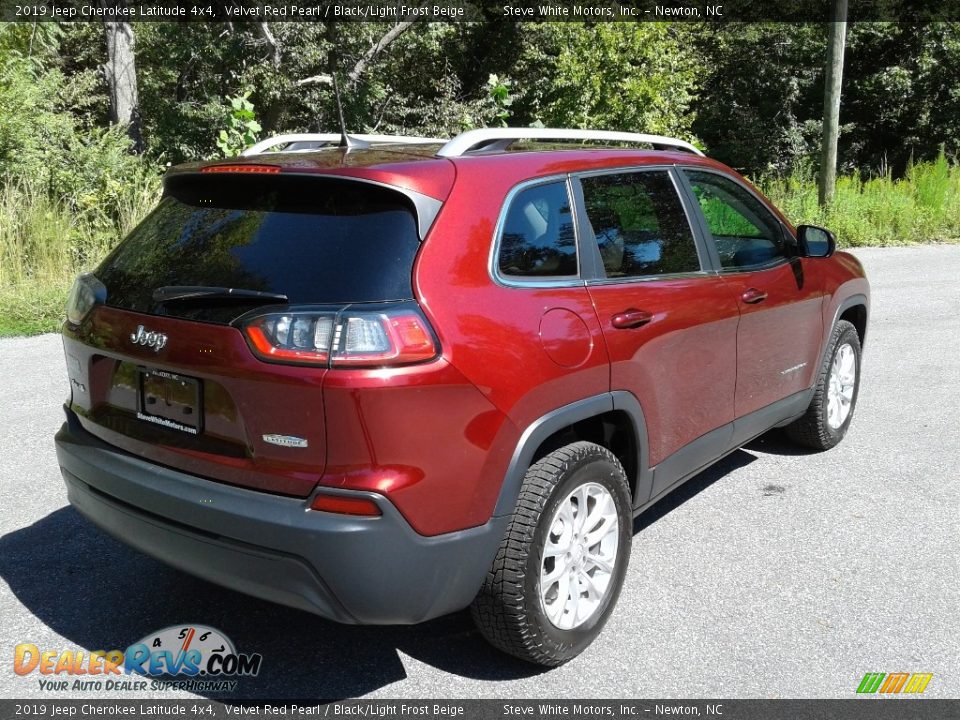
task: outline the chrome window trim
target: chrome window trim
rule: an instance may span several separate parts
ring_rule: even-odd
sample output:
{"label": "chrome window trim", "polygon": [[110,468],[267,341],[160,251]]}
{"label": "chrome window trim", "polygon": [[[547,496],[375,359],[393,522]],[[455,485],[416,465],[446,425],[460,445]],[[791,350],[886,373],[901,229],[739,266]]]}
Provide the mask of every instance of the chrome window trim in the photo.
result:
{"label": "chrome window trim", "polygon": [[776,268],[782,265],[786,265],[790,264],[792,260],[797,258],[788,258],[782,257],[765,264],[740,267],[735,267],[727,268],[721,267],[716,273],[720,275],[731,275],[739,273],[749,273],[762,271]]}
{"label": "chrome window trim", "polygon": [[641,282],[647,282],[671,280],[693,279],[711,277],[715,277],[717,273],[709,270],[700,270],[691,272],[654,275],[635,276],[618,278],[599,278],[586,281],[587,286],[600,286],[630,284]]}
{"label": "chrome window trim", "polygon": [[[688,203],[684,202],[684,190],[679,184],[676,174],[677,164],[635,165],[622,167],[598,169],[573,173],[579,179],[591,177],[648,172],[666,172],[675,191],[677,200],[686,219],[691,241],[695,247],[700,268],[695,271],[665,275],[637,275],[620,278],[598,278],[587,281],[587,285],[614,284],[653,280],[703,277],[715,274],[711,267],[712,263],[704,255],[705,250],[697,239],[695,220],[691,215]],[[596,244],[595,234],[590,239]],[[607,270],[601,265],[605,274]]]}
{"label": "chrome window trim", "polygon": [[648,171],[668,171],[677,166],[673,163],[660,163],[656,164],[630,165],[611,167],[597,168],[581,171],[574,171],[572,174],[580,178],[616,174],[621,174]]}
{"label": "chrome window trim", "polygon": [[[580,239],[577,227],[577,218],[569,174],[566,173],[529,179],[513,186],[508,192],[503,202],[494,231],[493,241],[488,258],[488,272],[492,280],[498,285],[509,288],[554,288],[583,287],[585,283],[581,276],[580,247]],[[570,205],[573,224],[577,270],[575,275],[530,277],[518,276],[506,276],[499,272],[499,256],[502,232],[509,212],[518,194],[532,187],[549,184],[563,182]]]}

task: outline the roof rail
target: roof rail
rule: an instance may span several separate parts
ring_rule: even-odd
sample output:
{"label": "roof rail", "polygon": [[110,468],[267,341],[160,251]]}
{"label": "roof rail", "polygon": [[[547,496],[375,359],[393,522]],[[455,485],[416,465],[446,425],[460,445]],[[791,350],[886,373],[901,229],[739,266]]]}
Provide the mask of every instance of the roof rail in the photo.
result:
{"label": "roof rail", "polygon": [[656,135],[615,131],[549,128],[488,128],[467,131],[455,137],[444,145],[437,154],[442,157],[459,157],[476,150],[504,150],[517,140],[527,139],[538,140],[601,140],[614,142],[651,144],[658,149],[662,147],[680,149],[702,156],[705,154],[689,143],[679,139]]}
{"label": "roof rail", "polygon": [[[331,144],[339,144],[342,136],[338,133],[301,133],[297,134],[282,134],[260,141],[242,152],[241,156],[251,156],[264,153],[272,148],[282,145],[287,146],[310,142],[311,146],[305,148],[301,147],[285,148],[276,152],[304,152],[317,149],[312,145],[316,143]],[[372,144],[442,144],[448,141],[442,139],[421,137],[385,135],[351,134],[350,137]]]}

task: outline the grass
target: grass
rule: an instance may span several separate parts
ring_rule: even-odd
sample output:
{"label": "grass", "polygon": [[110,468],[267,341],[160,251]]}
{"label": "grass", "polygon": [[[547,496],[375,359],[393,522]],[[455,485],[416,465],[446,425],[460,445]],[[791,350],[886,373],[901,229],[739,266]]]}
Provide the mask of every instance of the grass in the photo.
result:
{"label": "grass", "polygon": [[789,177],[760,183],[761,189],[795,224],[807,223],[827,227],[835,233],[841,247],[887,246],[960,241],[960,166],[948,162],[942,152],[936,161],[911,165],[902,179],[893,179],[889,172],[865,179],[858,174],[838,178],[834,201],[825,208],[818,207],[816,182],[811,172],[797,172]]}
{"label": "grass", "polygon": [[64,318],[64,307],[70,283],[47,286],[26,284],[10,288],[4,287],[0,294],[0,337],[24,335],[33,335],[58,330]]}
{"label": "grass", "polygon": [[[77,208],[50,197],[45,191],[27,183],[0,180],[0,336],[25,335],[57,330],[62,320],[67,293],[77,273],[90,269],[150,210],[160,194],[155,178],[124,185],[118,194]],[[826,208],[818,207],[815,177],[812,172],[801,170],[788,177],[760,182],[761,189],[794,222],[822,225],[834,231],[842,247],[882,246],[940,242],[960,242],[960,165],[949,163],[942,153],[936,161],[910,166],[903,178],[895,179],[888,173],[866,178],[856,174],[839,178],[834,202]]]}
{"label": "grass", "polygon": [[94,267],[111,248],[149,211],[159,195],[157,182],[146,180],[141,183],[125,186],[122,193],[103,202],[93,202],[79,209],[50,197],[45,191],[27,183],[17,182],[0,183],[0,336],[37,334],[57,330],[63,318],[66,298],[75,275]]}

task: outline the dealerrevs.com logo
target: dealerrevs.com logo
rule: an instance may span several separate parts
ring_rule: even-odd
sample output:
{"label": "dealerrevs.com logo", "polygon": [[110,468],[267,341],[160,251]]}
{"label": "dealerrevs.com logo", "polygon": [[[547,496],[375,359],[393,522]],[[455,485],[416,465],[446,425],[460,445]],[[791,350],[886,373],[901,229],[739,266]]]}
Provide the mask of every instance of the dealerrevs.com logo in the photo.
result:
{"label": "dealerrevs.com logo", "polygon": [[123,650],[42,650],[32,643],[21,643],[15,647],[14,672],[21,676],[38,675],[39,688],[46,691],[136,691],[172,688],[193,691],[233,692],[236,688],[238,677],[255,677],[261,669],[263,655],[238,653],[231,639],[214,628],[202,625],[172,626],[146,636]]}

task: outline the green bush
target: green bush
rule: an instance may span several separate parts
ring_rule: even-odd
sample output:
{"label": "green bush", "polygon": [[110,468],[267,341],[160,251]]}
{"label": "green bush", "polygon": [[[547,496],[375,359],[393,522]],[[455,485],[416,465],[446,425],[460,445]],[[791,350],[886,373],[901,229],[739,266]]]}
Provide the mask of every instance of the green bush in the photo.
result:
{"label": "green bush", "polygon": [[226,128],[220,130],[217,142],[217,148],[227,157],[235,157],[240,155],[244,150],[257,142],[258,134],[262,129],[255,116],[254,105],[250,102],[249,97],[252,91],[247,91],[241,96],[228,98],[229,106],[226,112],[225,120]]}
{"label": "green bush", "polygon": [[825,226],[835,233],[841,246],[850,247],[960,241],[960,166],[949,163],[942,151],[934,162],[911,164],[903,178],[894,179],[888,171],[873,177],[864,178],[858,173],[838,178],[834,201],[824,209],[818,206],[816,180],[809,167],[802,167],[786,178],[760,182],[761,189],[796,224],[806,223]]}

